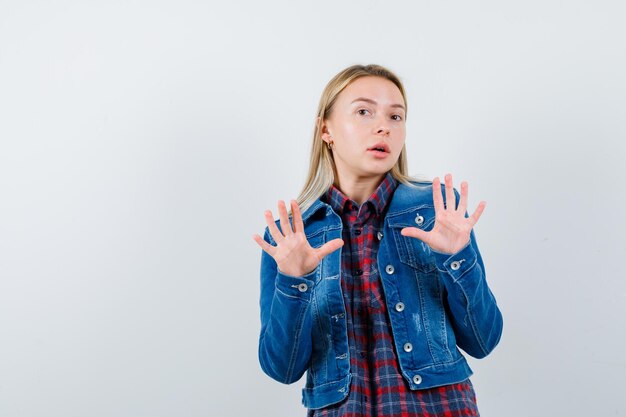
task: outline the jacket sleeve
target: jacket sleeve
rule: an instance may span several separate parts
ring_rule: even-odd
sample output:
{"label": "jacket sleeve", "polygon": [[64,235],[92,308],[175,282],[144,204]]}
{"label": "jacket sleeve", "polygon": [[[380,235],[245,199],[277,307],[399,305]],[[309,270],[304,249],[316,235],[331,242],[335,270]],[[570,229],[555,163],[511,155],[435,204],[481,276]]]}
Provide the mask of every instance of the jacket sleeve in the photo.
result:
{"label": "jacket sleeve", "polygon": [[[262,249],[260,273],[261,285],[260,297],[261,327],[259,342],[259,361],[264,372],[272,378],[282,383],[288,384],[298,381],[302,376],[308,367],[311,355],[311,334],[312,320],[309,311],[316,273],[319,273],[319,267],[302,277],[295,277],[282,273],[277,267],[275,260]],[[266,226],[264,240],[273,245],[275,244]]]}
{"label": "jacket sleeve", "polygon": [[[458,346],[470,355],[476,358],[482,358],[488,355],[499,342],[502,333],[503,323],[502,316],[495,299],[487,284],[484,265],[477,245],[474,230],[470,234],[470,240],[466,246],[454,254],[445,254],[433,250],[436,265],[447,291],[447,300],[456,337]],[[459,196],[458,190],[454,190],[458,207]],[[464,217],[469,217],[467,211]]]}

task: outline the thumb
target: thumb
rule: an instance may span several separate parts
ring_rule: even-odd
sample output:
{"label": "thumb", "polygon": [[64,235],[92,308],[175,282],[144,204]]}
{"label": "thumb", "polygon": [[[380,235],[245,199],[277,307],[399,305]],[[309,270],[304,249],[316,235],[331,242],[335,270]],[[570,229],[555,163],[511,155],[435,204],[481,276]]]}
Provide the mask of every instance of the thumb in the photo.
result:
{"label": "thumb", "polygon": [[421,229],[414,227],[407,227],[402,229],[401,230],[401,235],[416,238],[422,241],[426,242],[428,239],[428,232],[426,232]]}
{"label": "thumb", "polygon": [[321,247],[317,249],[319,257],[321,259],[343,246],[344,242],[342,239],[338,238],[332,240],[321,246]]}

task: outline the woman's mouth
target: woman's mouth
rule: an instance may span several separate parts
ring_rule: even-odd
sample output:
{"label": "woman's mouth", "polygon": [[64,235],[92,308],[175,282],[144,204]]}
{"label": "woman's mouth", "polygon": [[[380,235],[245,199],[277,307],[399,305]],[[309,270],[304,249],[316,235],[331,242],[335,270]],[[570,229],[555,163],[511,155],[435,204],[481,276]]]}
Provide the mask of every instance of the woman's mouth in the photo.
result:
{"label": "woman's mouth", "polygon": [[387,152],[373,149],[375,150],[368,150],[368,154],[369,153],[375,157],[377,158],[381,158],[381,159],[386,157],[390,154]]}
{"label": "woman's mouth", "polygon": [[377,158],[384,158],[388,156],[389,154],[389,149],[387,145],[383,143],[380,143],[368,148],[367,152],[371,154],[373,156]]}

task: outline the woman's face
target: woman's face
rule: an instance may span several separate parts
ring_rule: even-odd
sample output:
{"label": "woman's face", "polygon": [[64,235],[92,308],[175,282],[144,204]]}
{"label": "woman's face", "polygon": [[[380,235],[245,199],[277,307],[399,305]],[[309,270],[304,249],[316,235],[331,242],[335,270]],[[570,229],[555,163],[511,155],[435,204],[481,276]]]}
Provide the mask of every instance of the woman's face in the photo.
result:
{"label": "woman's face", "polygon": [[[373,76],[365,76],[352,81],[338,96],[330,116],[322,126],[322,138],[326,143],[333,142],[333,154],[338,174],[343,177],[349,176],[355,178],[378,176],[390,170],[397,161],[404,144],[406,134],[404,101],[401,93],[395,84],[385,78]],[[384,147],[383,151],[373,150],[377,147]]]}

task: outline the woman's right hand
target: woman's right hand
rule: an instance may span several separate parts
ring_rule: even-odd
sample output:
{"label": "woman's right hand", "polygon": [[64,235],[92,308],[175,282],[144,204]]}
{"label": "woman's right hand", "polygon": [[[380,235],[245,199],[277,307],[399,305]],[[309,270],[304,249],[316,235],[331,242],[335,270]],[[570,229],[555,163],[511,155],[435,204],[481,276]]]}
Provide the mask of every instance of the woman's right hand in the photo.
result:
{"label": "woman's right hand", "polygon": [[278,204],[278,208],[281,230],[276,226],[271,210],[265,210],[265,216],[270,234],[277,245],[273,246],[256,233],[253,238],[265,252],[269,254],[276,262],[279,270],[285,274],[298,277],[308,274],[316,268],[324,257],[341,247],[344,242],[341,238],[334,239],[317,248],[311,247],[304,232],[304,227],[300,210],[296,201],[291,199],[294,229],[292,229],[284,201],[280,200]]}

